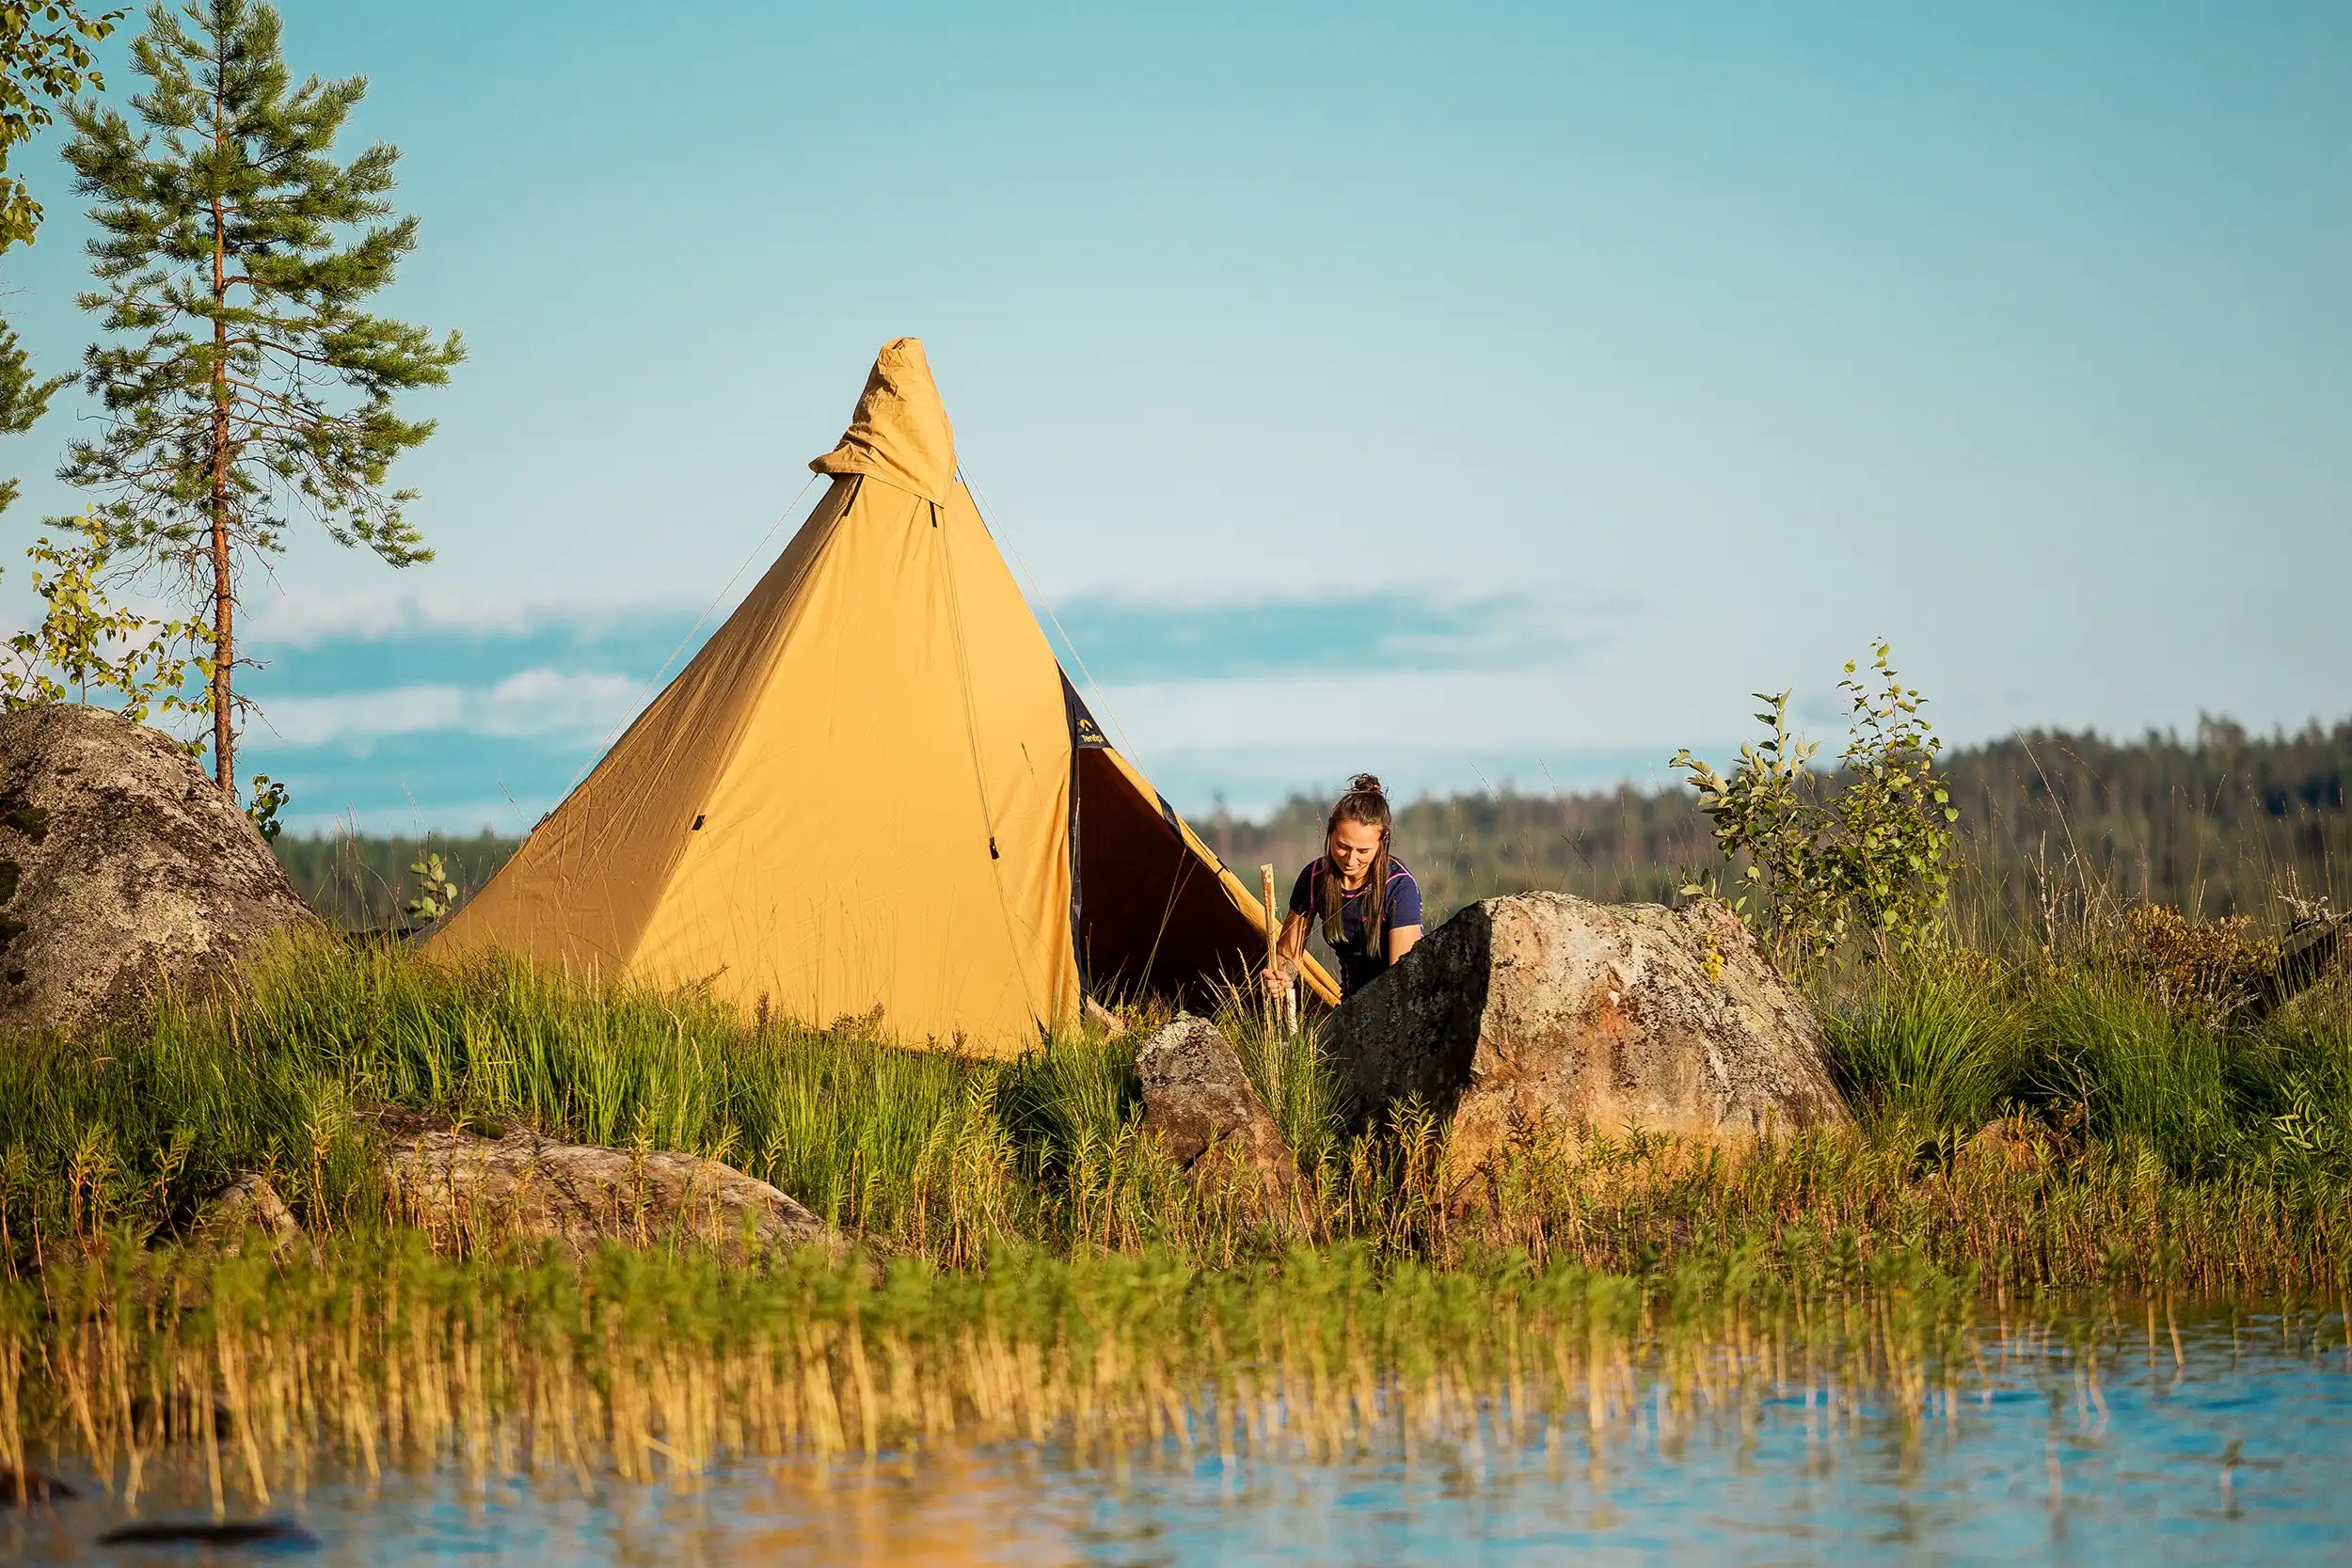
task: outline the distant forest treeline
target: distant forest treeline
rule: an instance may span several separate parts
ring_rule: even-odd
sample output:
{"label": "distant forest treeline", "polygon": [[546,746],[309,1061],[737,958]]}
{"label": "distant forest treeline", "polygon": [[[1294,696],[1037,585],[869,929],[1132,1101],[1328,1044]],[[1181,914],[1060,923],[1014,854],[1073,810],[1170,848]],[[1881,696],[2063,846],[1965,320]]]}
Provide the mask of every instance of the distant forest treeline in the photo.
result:
{"label": "distant forest treeline", "polygon": [[[2331,896],[2340,909],[2352,892],[2352,720],[2287,736],[2253,736],[2233,722],[2207,721],[2191,739],[2159,734],[2123,743],[2087,734],[2035,732],[1946,753],[1943,772],[1961,813],[1959,852],[1969,868],[1954,889],[1963,915],[2001,926],[2090,884],[2127,900],[2168,903],[2196,913],[2268,912],[2275,892]],[[1497,893],[1554,889],[1602,899],[1671,901],[1686,872],[1722,863],[1689,789],[1655,793],[1629,785],[1610,793],[1558,796],[1506,792],[1420,800],[1399,809],[1393,842],[1420,878],[1432,918]],[[1318,850],[1326,802],[1296,797],[1263,823],[1213,816],[1195,824],[1230,864],[1275,862],[1286,876]]]}
{"label": "distant forest treeline", "polygon": [[349,835],[301,837],[282,834],[274,847],[299,892],[326,917],[351,929],[404,925],[403,909],[415,895],[421,879],[408,869],[428,852],[441,854],[447,873],[464,897],[488,879],[513,854],[520,841],[485,832],[469,837],[429,835],[425,839]]}
{"label": "distant forest treeline", "polygon": [[[2126,899],[2169,903],[2195,913],[2271,912],[2279,891],[2352,904],[2352,721],[2262,738],[2222,720],[2203,722],[2192,738],[2159,734],[2124,743],[2087,735],[2034,732],[1947,754],[1946,782],[1962,813],[1962,852],[1970,868],[1958,886],[1963,915],[1999,925],[2033,913],[2047,896],[2077,894],[2086,881]],[[1543,888],[1605,899],[1670,901],[1686,871],[1716,863],[1714,847],[1686,789],[1655,794],[1628,785],[1613,792],[1558,796],[1503,792],[1421,800],[1399,809],[1394,843],[1422,880],[1431,921],[1480,896]],[[426,849],[439,852],[463,894],[485,879],[514,851],[516,841],[488,834],[458,839],[281,838],[277,848],[299,888],[327,916],[353,927],[393,924],[417,879],[406,869]],[[1220,814],[1194,819],[1204,838],[1254,886],[1248,868],[1271,860],[1287,879],[1318,850],[1325,802],[1296,796],[1263,822]]]}

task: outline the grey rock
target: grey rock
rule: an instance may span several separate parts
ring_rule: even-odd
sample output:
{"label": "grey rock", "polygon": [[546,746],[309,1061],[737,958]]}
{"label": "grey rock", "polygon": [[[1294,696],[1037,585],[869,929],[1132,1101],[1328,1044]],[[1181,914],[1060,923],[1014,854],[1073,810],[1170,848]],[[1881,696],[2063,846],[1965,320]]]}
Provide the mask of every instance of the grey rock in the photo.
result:
{"label": "grey rock", "polygon": [[1138,1051],[1136,1064],[1145,1106],[1142,1132],[1160,1137],[1171,1157],[1198,1177],[1254,1185],[1263,1194],[1288,1194],[1297,1180],[1296,1162],[1277,1123],[1250,1084],[1232,1044],[1212,1022],[1188,1014],[1182,1014],[1150,1037]]}
{"label": "grey rock", "polygon": [[1406,958],[1348,1000],[1330,1020],[1326,1041],[1362,1117],[1375,1119],[1410,1096],[1452,1119],[1451,1155],[1461,1173],[1485,1166],[1512,1137],[1537,1126],[1573,1126],[1617,1133],[1629,1129],[1740,1142],[1851,1119],[1829,1077],[1826,1043],[1812,1011],[1789,990],[1739,918],[1721,906],[1601,905],[1561,894],[1526,894],[1472,904],[1426,936]]}
{"label": "grey rock", "polygon": [[486,1136],[388,1111],[373,1118],[385,1135],[385,1156],[399,1219],[428,1233],[438,1247],[460,1250],[513,1239],[554,1239],[583,1255],[610,1239],[644,1245],[673,1242],[700,1243],[744,1255],[814,1243],[838,1249],[838,1236],[783,1191],[720,1162],[679,1152],[628,1150],[552,1142],[524,1129]]}
{"label": "grey rock", "polygon": [[270,1240],[275,1252],[298,1240],[302,1233],[298,1221],[267,1178],[255,1172],[243,1175],[206,1201],[199,1210],[192,1231],[196,1240],[235,1252],[246,1235],[257,1232]]}
{"label": "grey rock", "polygon": [[102,709],[56,704],[0,716],[0,1031],[79,1034],[134,1021],[151,1009],[167,989],[193,996],[224,980],[259,942],[284,927],[316,921],[242,808],[165,736]]}
{"label": "grey rock", "polygon": [[227,1520],[167,1520],[136,1521],[113,1528],[97,1539],[100,1545],[175,1545],[207,1547],[258,1546],[274,1552],[314,1551],[321,1545],[320,1540],[294,1520],[282,1518]]}

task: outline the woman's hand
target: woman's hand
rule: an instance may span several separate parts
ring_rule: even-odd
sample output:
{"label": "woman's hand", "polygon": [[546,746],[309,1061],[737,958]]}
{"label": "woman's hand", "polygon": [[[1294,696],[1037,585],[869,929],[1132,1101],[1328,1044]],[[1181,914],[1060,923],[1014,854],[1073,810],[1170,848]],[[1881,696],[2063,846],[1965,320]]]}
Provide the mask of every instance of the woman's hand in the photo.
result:
{"label": "woman's hand", "polygon": [[1279,929],[1274,953],[1262,973],[1261,979],[1270,995],[1279,996],[1288,993],[1295,984],[1294,968],[1301,959],[1308,939],[1308,924],[1306,915],[1294,911],[1286,916]]}

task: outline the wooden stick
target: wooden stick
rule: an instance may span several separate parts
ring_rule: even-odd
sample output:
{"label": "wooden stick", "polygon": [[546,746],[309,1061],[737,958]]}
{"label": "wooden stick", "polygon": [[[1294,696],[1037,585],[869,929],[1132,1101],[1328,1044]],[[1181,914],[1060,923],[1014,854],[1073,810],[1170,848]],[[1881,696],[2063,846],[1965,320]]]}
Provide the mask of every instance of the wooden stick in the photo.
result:
{"label": "wooden stick", "polygon": [[[1261,863],[1262,894],[1265,919],[1266,966],[1271,971],[1279,961],[1279,925],[1276,895],[1275,867],[1270,863]],[[1269,1010],[1278,1029],[1291,1026],[1295,1019],[1295,990],[1287,987],[1279,993],[1269,989],[1268,999]]]}
{"label": "wooden stick", "polygon": [[[1279,958],[1279,929],[1276,923],[1275,867],[1270,863],[1261,863],[1262,900],[1265,921],[1265,967],[1271,972]],[[1266,996],[1269,1020],[1279,1029],[1279,1008],[1276,993],[1269,981],[1266,986]]]}

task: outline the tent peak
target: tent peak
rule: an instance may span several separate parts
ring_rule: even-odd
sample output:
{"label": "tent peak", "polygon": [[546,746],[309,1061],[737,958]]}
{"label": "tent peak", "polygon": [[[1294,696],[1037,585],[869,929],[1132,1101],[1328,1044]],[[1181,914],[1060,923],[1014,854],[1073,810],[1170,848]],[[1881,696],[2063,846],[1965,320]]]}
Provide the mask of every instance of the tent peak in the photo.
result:
{"label": "tent peak", "polygon": [[828,475],[863,474],[914,493],[934,503],[946,504],[956,469],[952,430],[935,387],[921,340],[909,337],[893,340],[880,350],[849,425],[836,448],[810,463],[812,470]]}

